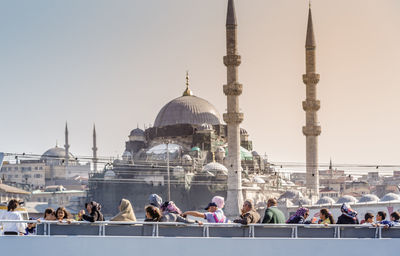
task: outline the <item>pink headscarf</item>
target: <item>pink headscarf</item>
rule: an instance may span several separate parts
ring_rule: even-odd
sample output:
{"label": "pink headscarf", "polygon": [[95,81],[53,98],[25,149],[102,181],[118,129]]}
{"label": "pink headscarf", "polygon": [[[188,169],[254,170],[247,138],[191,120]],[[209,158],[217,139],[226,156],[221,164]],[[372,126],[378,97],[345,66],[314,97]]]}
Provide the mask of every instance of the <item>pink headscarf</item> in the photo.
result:
{"label": "pink headscarf", "polygon": [[219,196],[215,196],[213,197],[211,202],[215,203],[219,209],[222,209],[224,206],[224,197]]}

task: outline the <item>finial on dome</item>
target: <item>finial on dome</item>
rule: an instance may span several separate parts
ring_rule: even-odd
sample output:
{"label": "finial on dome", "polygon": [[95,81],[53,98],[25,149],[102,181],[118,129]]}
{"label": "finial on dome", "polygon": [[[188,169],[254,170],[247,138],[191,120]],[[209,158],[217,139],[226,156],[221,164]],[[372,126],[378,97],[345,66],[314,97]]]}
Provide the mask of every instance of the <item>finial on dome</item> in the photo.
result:
{"label": "finial on dome", "polygon": [[183,96],[192,96],[193,94],[193,93],[189,88],[189,74],[187,70],[186,73],[186,88],[184,92],[183,91]]}

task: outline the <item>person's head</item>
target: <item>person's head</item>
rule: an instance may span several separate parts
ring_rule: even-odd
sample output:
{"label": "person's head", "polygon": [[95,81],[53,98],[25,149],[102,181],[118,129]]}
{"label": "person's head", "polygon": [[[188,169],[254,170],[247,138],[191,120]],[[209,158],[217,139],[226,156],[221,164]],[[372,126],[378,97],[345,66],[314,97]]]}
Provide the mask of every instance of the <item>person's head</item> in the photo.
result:
{"label": "person's head", "polygon": [[218,208],[216,203],[212,202],[210,203],[209,203],[207,207],[204,209],[207,210],[208,212],[212,212],[211,213],[216,211]]}
{"label": "person's head", "polygon": [[356,217],[358,213],[354,210],[350,208],[350,206],[345,203],[343,203],[341,207],[341,211],[343,215],[344,215],[351,218],[356,219]]}
{"label": "person's head", "polygon": [[56,219],[60,220],[63,219],[67,219],[69,218],[69,214],[67,210],[63,207],[59,207],[56,211],[55,213]]}
{"label": "person's head", "polygon": [[11,199],[8,204],[7,207],[7,211],[14,211],[18,208],[19,204],[19,202],[15,199]]}
{"label": "person's head", "polygon": [[386,212],[382,211],[379,211],[376,216],[376,221],[382,221],[386,219]]}
{"label": "person's head", "polygon": [[44,220],[56,220],[55,213],[53,209],[51,208],[47,208],[44,213]]}
{"label": "person's head", "polygon": [[374,216],[373,214],[368,212],[367,214],[366,212],[364,219],[366,223],[373,223]]}
{"label": "person's head", "polygon": [[242,212],[248,212],[252,210],[254,206],[253,200],[249,199],[246,199],[243,204]]}
{"label": "person's head", "polygon": [[155,194],[151,194],[149,197],[149,204],[158,208],[160,207],[162,203],[162,199],[159,195]]}
{"label": "person's head", "polygon": [[166,201],[161,205],[160,210],[163,213],[167,213],[182,214],[182,211],[177,207],[173,201]]}
{"label": "person's head", "polygon": [[[27,223],[28,230],[29,229],[31,229],[36,227],[36,223]],[[37,220],[35,218],[31,217],[30,216],[29,220]]]}
{"label": "person's head", "polygon": [[93,212],[100,211],[101,209],[101,205],[98,203],[94,201],[92,201],[88,203],[85,203],[85,207],[89,214],[91,214]]}
{"label": "person's head", "polygon": [[150,206],[146,206],[145,210],[146,214],[146,219],[152,221],[156,222],[160,221],[161,217],[161,213],[159,209],[156,207],[152,205],[148,205]]}
{"label": "person's head", "polygon": [[320,219],[322,220],[329,219],[331,224],[335,224],[335,223],[334,219],[332,215],[329,211],[328,209],[324,208],[320,210]]}
{"label": "person's head", "polygon": [[277,200],[275,198],[271,198],[269,199],[268,199],[267,203],[267,207],[277,206]]}
{"label": "person's head", "polygon": [[213,197],[211,202],[215,203],[219,209],[222,209],[224,206],[224,197],[219,196],[215,196]]}
{"label": "person's head", "polygon": [[398,222],[400,218],[400,213],[396,211],[394,212],[389,216],[391,216],[391,220],[394,221]]}
{"label": "person's head", "polygon": [[130,205],[131,207],[131,204],[129,200],[125,199],[121,199],[120,203],[118,207],[118,209],[120,212],[126,210]]}

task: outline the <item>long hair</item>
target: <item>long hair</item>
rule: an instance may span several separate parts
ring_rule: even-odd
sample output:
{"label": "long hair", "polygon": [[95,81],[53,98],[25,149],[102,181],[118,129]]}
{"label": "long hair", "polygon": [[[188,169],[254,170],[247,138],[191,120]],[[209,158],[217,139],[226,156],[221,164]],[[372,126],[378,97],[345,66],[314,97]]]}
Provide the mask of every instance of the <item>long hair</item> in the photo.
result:
{"label": "long hair", "polygon": [[324,215],[325,217],[329,219],[331,224],[335,224],[335,221],[332,214],[330,213],[328,209],[324,208],[320,210],[320,214]]}
{"label": "long hair", "polygon": [[17,210],[17,208],[19,204],[17,200],[15,199],[11,199],[8,204],[7,207],[7,211],[14,211],[16,208]]}
{"label": "long hair", "polygon": [[59,207],[55,212],[55,215],[58,220],[58,213],[59,211],[63,211],[64,212],[64,216],[63,219],[70,219],[71,217],[70,213],[63,207]]}
{"label": "long hair", "polygon": [[45,219],[47,214],[54,215],[55,217],[55,211],[51,208],[47,208],[44,213],[43,219]]}
{"label": "long hair", "polygon": [[161,219],[161,215],[162,217],[160,210],[156,207],[152,205],[150,205],[145,208],[146,213],[148,213],[150,217],[151,218],[147,218],[146,221],[159,222]]}

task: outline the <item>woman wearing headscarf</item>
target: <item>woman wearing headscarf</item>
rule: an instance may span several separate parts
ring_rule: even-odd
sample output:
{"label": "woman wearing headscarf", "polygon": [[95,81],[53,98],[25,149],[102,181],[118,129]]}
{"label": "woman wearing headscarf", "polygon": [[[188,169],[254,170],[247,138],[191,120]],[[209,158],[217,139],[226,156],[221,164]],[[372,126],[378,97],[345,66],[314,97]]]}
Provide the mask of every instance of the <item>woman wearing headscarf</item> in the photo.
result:
{"label": "woman wearing headscarf", "polygon": [[337,224],[359,224],[359,222],[357,218],[357,212],[349,207],[346,203],[343,203],[342,207],[341,205],[341,210],[342,214],[338,219]]}
{"label": "woman wearing headscarf", "polygon": [[110,221],[126,221],[135,222],[136,220],[135,214],[132,206],[129,200],[125,199],[122,199],[120,204],[118,208],[120,212],[117,215],[110,219]]}
{"label": "woman wearing headscarf", "polygon": [[301,207],[301,208],[298,209],[295,214],[292,215],[286,222],[286,223],[291,224],[310,224],[311,222],[306,220],[309,215],[309,210],[310,209]]}

